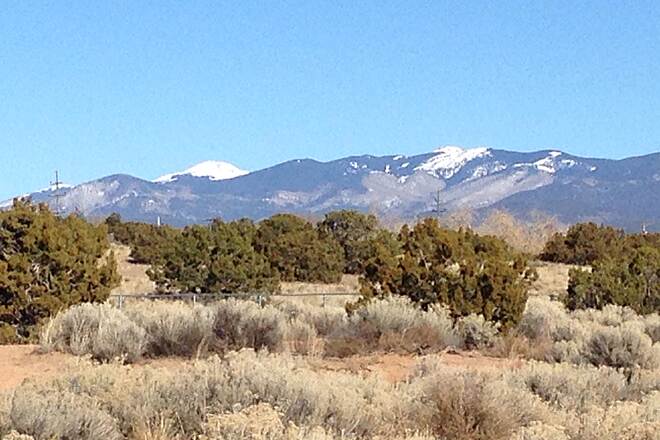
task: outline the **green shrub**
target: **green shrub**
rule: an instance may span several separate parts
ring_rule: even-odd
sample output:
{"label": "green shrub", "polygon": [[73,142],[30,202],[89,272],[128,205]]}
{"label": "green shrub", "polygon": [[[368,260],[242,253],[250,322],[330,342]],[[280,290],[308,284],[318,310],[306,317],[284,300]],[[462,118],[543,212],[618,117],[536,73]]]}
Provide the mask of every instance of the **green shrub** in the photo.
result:
{"label": "green shrub", "polygon": [[504,329],[516,324],[524,310],[529,282],[534,278],[534,272],[530,270],[524,257],[510,249],[502,240],[488,236],[480,236],[468,230],[453,231],[441,228],[434,219],[427,219],[410,229],[404,225],[399,236],[402,248],[401,255],[392,255],[391,251],[381,250],[367,266],[361,283],[364,302],[374,297],[382,297],[394,294],[407,296],[425,308],[437,303],[447,305],[455,317],[466,316],[473,313],[483,315],[485,319],[500,323]]}
{"label": "green shrub", "polygon": [[557,233],[547,242],[540,258],[545,261],[557,262],[580,265],[590,265],[595,261],[609,255],[622,253],[625,235],[623,231],[607,226],[599,226],[594,223],[581,223],[571,226],[565,234]]}
{"label": "green shrub", "polygon": [[95,226],[76,216],[60,218],[51,213],[45,205],[34,206],[27,202],[15,201],[12,209],[0,212],[0,339],[6,341],[17,340],[22,341],[35,339],[41,322],[59,310],[81,302],[104,301],[119,280],[114,259],[109,247],[106,226]]}
{"label": "green shrub", "polygon": [[593,267],[591,271],[571,269],[568,290],[564,300],[570,310],[592,308],[600,309],[609,304],[629,307],[642,314],[652,313],[660,310],[660,248],[654,248],[646,246],[634,250],[630,253],[619,258],[605,258],[593,262]]}
{"label": "green shrub", "polygon": [[592,266],[590,270],[571,269],[568,291],[564,300],[569,309],[602,308],[608,304],[628,306],[640,313],[651,313],[660,309],[660,234],[634,234],[626,235],[623,231],[606,226],[598,226],[592,223],[573,225],[566,234],[557,234],[549,241],[540,257],[545,260],[573,264]]}
{"label": "green shrub", "polygon": [[135,263],[146,264],[154,264],[162,260],[162,258],[170,252],[173,244],[180,231],[171,227],[166,225],[160,226],[138,222],[122,222],[119,214],[113,214],[105,220],[108,230],[117,241],[130,247],[131,249],[130,257]]}
{"label": "green shrub", "polygon": [[278,214],[259,223],[257,232],[254,242],[254,248],[267,259],[273,269],[277,271],[283,281],[330,282],[340,282],[344,267],[343,251],[341,247],[333,237],[321,235],[312,224],[301,218],[290,214]]}
{"label": "green shrub", "polygon": [[636,234],[625,234],[623,230],[618,229],[608,226],[591,223],[580,223],[571,226],[565,234],[557,233],[548,241],[539,257],[543,260],[547,261],[579,265],[590,265],[600,260],[607,259],[619,259],[631,254],[637,249],[644,247],[660,249],[660,233]]}
{"label": "green shrub", "polygon": [[322,237],[331,237],[339,243],[343,250],[345,263],[344,272],[350,274],[358,274],[362,272],[365,263],[373,254],[371,250],[373,246],[372,240],[376,238],[380,231],[378,220],[373,214],[366,214],[352,210],[334,211],[326,214],[324,220],[317,224],[317,228]]}
{"label": "green shrub", "polygon": [[251,292],[276,292],[279,288],[278,274],[273,270],[264,256],[254,250],[249,236],[242,235],[245,225],[241,223],[226,223],[215,220],[210,227],[196,226],[186,227],[176,238],[171,248],[152,267],[148,274],[155,282],[159,290],[169,292],[174,291],[224,293]]}

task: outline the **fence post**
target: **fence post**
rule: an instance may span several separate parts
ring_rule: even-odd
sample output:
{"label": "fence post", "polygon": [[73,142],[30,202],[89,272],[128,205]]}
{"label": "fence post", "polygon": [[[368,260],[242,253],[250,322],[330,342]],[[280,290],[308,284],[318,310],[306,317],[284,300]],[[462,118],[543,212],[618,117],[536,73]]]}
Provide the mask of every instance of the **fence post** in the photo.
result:
{"label": "fence post", "polygon": [[118,308],[121,310],[123,306],[123,295],[120,294],[118,297]]}
{"label": "fence post", "polygon": [[322,307],[325,308],[326,304],[326,296],[324,293],[322,296]]}
{"label": "fence post", "polygon": [[193,295],[193,305],[194,307],[197,303],[197,295],[195,292]]}

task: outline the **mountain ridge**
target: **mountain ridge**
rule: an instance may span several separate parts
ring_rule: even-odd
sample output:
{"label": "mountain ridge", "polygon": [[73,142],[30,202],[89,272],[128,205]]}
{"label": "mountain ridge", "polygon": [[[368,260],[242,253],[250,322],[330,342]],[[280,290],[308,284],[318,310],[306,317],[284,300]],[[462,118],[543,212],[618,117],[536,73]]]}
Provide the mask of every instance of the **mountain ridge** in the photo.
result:
{"label": "mountain ridge", "polygon": [[[294,159],[249,173],[226,162],[206,161],[200,164],[225,164],[229,174],[219,175],[192,167],[182,172],[168,174],[152,181],[124,174],[115,174],[59,190],[59,203],[63,212],[79,212],[88,217],[102,217],[116,211],[127,219],[154,222],[158,219],[176,225],[203,223],[210,218],[221,217],[228,220],[243,217],[259,219],[282,211],[316,215],[335,209],[356,209],[407,220],[428,214],[434,207],[434,197],[439,194],[443,207],[450,211],[467,209],[482,213],[490,209],[505,209],[522,218],[539,211],[556,216],[563,222],[570,223],[587,219],[635,230],[643,223],[651,223],[660,217],[660,153],[621,159],[586,158],[551,149],[528,152],[520,152],[482,147],[467,149],[454,146],[445,146],[428,153],[413,155],[355,155],[324,162],[311,159]],[[34,201],[52,203],[53,190],[30,194]],[[659,223],[650,229],[660,229]]]}

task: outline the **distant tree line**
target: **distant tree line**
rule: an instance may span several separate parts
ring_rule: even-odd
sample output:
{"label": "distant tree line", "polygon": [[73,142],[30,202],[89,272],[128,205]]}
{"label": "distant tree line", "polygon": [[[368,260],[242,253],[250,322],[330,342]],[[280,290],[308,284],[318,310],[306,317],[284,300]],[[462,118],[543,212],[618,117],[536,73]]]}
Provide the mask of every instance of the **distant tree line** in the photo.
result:
{"label": "distant tree line", "polygon": [[[55,215],[45,206],[17,200],[11,209],[0,212],[0,342],[33,340],[43,319],[78,302],[104,302],[119,279],[108,236],[130,246],[133,260],[150,266],[148,273],[161,292],[278,292],[281,282],[299,281],[325,283],[338,282],[344,273],[360,276],[361,300],[346,307],[351,312],[373,298],[404,294],[428,311],[438,304],[447,306],[455,318],[477,313],[510,329],[519,320],[526,303],[528,286],[536,277],[525,256],[494,236],[480,235],[468,229],[453,230],[441,227],[435,219],[426,219],[412,226],[403,226],[398,233],[384,229],[373,215],[347,210],[327,213],[321,221],[314,223],[292,214],[278,214],[258,222],[245,219],[229,222],[214,220],[210,224],[177,228],[124,221],[115,213],[96,226],[75,215],[62,218]],[[590,266],[590,270],[571,269],[569,287],[564,299],[569,308],[601,307],[608,303],[629,306],[642,314],[660,310],[660,234],[626,234],[616,229],[589,223],[575,225],[564,234],[556,234],[549,240],[540,256],[543,260]]]}
{"label": "distant tree line", "polygon": [[348,308],[353,309],[372,298],[390,295],[406,295],[426,309],[437,302],[449,306],[455,317],[477,313],[506,327],[516,323],[523,311],[527,297],[527,288],[535,273],[528,267],[526,258],[496,237],[478,235],[468,229],[454,231],[443,228],[434,220],[426,220],[411,228],[406,226],[397,234],[382,228],[375,216],[354,211],[344,210],[327,213],[323,219],[315,224],[293,214],[278,214],[256,223],[246,219],[230,222],[215,220],[208,226],[189,226],[179,230],[130,222],[124,223],[116,216],[109,217],[105,223],[116,239],[130,246],[133,259],[152,265],[148,272],[160,291],[233,292],[259,291],[277,292],[280,281],[299,281],[325,283],[339,282],[343,274],[361,275],[361,291],[363,299]]}
{"label": "distant tree line", "polygon": [[569,309],[600,308],[608,304],[614,304],[631,307],[639,313],[652,313],[660,310],[660,233],[634,234],[627,234],[622,230],[592,223],[575,224],[564,234],[555,234],[547,243],[544,250],[540,256],[542,260],[585,266],[590,268],[575,268],[570,271],[569,287],[564,300]]}

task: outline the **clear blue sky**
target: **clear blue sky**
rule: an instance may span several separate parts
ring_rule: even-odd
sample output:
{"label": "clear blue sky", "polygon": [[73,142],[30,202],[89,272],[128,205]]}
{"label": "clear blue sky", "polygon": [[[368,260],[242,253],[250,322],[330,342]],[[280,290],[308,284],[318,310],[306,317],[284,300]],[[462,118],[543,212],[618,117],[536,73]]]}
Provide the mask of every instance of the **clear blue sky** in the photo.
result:
{"label": "clear blue sky", "polygon": [[46,186],[55,168],[61,170],[65,181],[77,183],[119,171],[150,179],[207,159],[227,160],[251,171],[293,158],[308,157],[325,160],[352,154],[416,154],[447,144],[525,150],[558,148],[575,154],[616,158],[660,151],[660,8],[657,2],[559,1],[502,2],[454,1],[308,1],[290,2],[44,1],[4,0],[0,10],[0,199]]}

